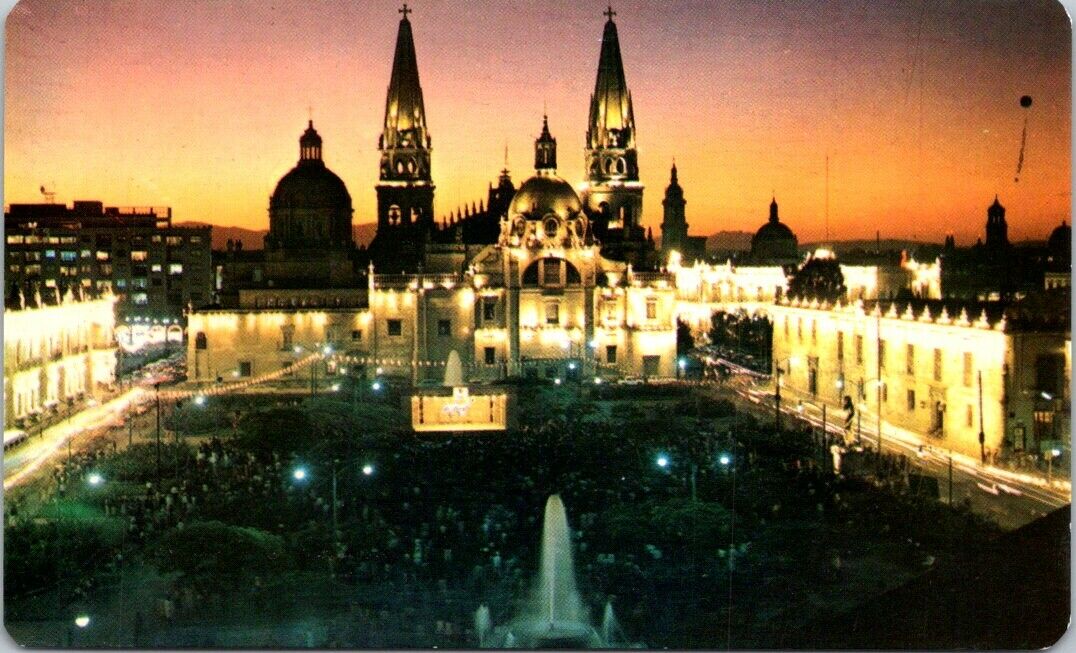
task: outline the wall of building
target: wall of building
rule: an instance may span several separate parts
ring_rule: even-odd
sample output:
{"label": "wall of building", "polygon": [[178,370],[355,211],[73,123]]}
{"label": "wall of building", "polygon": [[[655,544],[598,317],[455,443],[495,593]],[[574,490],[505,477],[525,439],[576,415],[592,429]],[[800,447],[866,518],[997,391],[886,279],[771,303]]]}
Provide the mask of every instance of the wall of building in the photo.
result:
{"label": "wall of building", "polygon": [[[964,316],[935,316],[886,302],[880,315],[853,304],[838,307],[786,304],[775,305],[770,311],[774,320],[773,360],[783,368],[782,381],[790,399],[801,398],[839,406],[845,394],[876,415],[879,371],[879,341],[882,349],[882,417],[889,424],[915,432],[929,442],[978,457],[980,420],[988,450],[1002,449],[1009,426],[1006,408],[1007,371],[1013,363],[1014,336],[1004,330],[1006,326]],[[979,374],[982,378],[982,411],[979,407]]]}
{"label": "wall of building", "polygon": [[58,409],[61,404],[89,395],[94,396],[115,383],[116,351],[114,341],[115,315],[114,311],[115,297],[111,296],[77,302],[70,294],[59,304],[19,310],[5,310],[4,335],[5,428],[9,428],[28,416]]}

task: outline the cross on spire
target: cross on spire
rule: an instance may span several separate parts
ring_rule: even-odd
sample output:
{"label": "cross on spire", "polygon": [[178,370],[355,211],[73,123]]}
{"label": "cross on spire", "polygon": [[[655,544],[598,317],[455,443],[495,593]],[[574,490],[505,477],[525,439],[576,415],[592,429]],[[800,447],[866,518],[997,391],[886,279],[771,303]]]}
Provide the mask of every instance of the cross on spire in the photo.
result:
{"label": "cross on spire", "polygon": [[603,11],[603,15],[607,16],[610,21],[617,15],[616,13],[610,5],[605,13]]}
{"label": "cross on spire", "polygon": [[413,13],[413,9],[412,11],[405,2],[402,7],[398,12],[402,14],[405,21],[409,13]]}

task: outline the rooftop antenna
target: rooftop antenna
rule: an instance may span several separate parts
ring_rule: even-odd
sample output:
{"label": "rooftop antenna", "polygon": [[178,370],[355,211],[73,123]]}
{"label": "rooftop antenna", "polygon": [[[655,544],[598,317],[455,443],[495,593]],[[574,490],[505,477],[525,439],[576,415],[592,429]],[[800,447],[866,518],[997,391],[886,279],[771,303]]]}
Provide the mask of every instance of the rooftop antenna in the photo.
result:
{"label": "rooftop antenna", "polygon": [[829,191],[829,156],[827,152],[825,163],[825,240],[829,243],[829,198],[830,200]]}

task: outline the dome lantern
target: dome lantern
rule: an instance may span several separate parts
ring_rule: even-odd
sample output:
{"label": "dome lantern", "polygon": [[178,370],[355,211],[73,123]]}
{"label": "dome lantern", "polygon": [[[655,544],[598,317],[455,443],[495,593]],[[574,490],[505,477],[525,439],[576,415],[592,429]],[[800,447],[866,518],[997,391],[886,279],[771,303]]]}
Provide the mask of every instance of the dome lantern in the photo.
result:
{"label": "dome lantern", "polygon": [[300,162],[314,161],[318,162],[322,162],[322,140],[319,134],[314,128],[311,120],[309,120],[307,128],[300,138]]}

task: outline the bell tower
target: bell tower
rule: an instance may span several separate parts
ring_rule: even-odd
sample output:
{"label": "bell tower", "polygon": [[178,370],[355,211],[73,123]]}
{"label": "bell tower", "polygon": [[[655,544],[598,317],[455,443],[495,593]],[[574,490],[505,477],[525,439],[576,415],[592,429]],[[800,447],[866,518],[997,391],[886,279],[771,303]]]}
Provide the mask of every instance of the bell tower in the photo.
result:
{"label": "bell tower", "polygon": [[639,260],[630,250],[645,248],[646,238],[641,223],[643,192],[644,188],[640,181],[636,145],[636,131],[631,94],[626,82],[614,12],[611,7],[604,13],[607,18],[604,28],[594,92],[591,97],[585,152],[586,182],[582,191],[584,205],[602,242],[609,246],[606,256],[622,260]]}
{"label": "bell tower", "polygon": [[383,132],[379,138],[380,164],[379,182],[376,186],[378,205],[377,233],[371,245],[371,253],[380,269],[415,270],[420,262],[427,236],[436,230],[433,208],[434,186],[431,173],[432,140],[428,132],[411,24],[407,16],[413,11],[405,4],[402,8],[393,64],[387,96]]}

